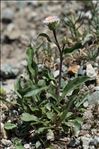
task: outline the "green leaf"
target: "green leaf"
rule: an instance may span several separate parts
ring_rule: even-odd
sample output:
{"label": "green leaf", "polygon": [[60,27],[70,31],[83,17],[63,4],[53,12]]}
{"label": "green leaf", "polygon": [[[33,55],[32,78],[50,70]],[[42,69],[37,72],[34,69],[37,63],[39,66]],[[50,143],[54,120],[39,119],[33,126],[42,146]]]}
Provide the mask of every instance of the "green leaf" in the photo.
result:
{"label": "green leaf", "polygon": [[51,112],[47,112],[46,114],[48,119],[50,119],[50,121],[53,117],[53,113]]}
{"label": "green leaf", "polygon": [[73,125],[73,129],[76,137],[78,135],[81,128],[82,122],[83,124],[83,119],[82,119],[78,117],[72,121]]}
{"label": "green leaf", "polygon": [[0,95],[6,95],[6,92],[4,88],[0,87]]}
{"label": "green leaf", "polygon": [[27,65],[28,63],[27,69],[29,73],[29,75],[31,79],[31,80],[35,78],[36,77],[37,77],[38,68],[37,65],[34,60],[33,60],[36,49],[35,49],[30,46],[27,50],[26,55],[27,53]]}
{"label": "green leaf", "polygon": [[84,45],[90,41],[92,41],[90,40],[94,38],[92,34],[87,34],[84,38],[83,42],[82,40],[82,45]]}
{"label": "green leaf", "polygon": [[42,127],[38,128],[37,132],[38,134],[42,133],[47,129],[49,128],[46,127]]}
{"label": "green leaf", "polygon": [[15,148],[16,149],[25,149],[24,146],[20,145],[16,145]]}
{"label": "green leaf", "polygon": [[42,33],[38,35],[44,37],[47,39],[47,41],[51,42],[51,40],[49,36],[45,33]]}
{"label": "green leaf", "polygon": [[66,108],[62,113],[60,117],[60,123],[66,119],[69,119],[72,115],[73,113],[72,112],[68,112]]}
{"label": "green leaf", "polygon": [[57,102],[57,96],[53,93],[47,93],[47,98],[52,98],[56,100]]}
{"label": "green leaf", "polygon": [[6,124],[5,122],[4,128],[7,130],[11,130],[17,127],[15,124],[8,122]]}
{"label": "green leaf", "polygon": [[21,116],[21,120],[27,122],[36,121],[37,123],[38,119],[36,116],[35,116],[28,113],[23,113]]}
{"label": "green leaf", "polygon": [[63,50],[64,54],[71,53],[75,50],[79,50],[78,49],[82,48],[82,44],[79,42],[80,43],[76,43],[73,47],[69,48],[66,48]]}
{"label": "green leaf", "polygon": [[68,112],[66,116],[66,118],[70,118],[73,114],[72,112]]}
{"label": "green leaf", "polygon": [[31,91],[24,95],[24,97],[30,97],[35,96],[42,92],[42,91],[47,89],[49,87],[41,87],[43,88],[38,88]]}
{"label": "green leaf", "polygon": [[62,100],[65,96],[66,95],[70,92],[74,90],[80,86],[81,85],[88,80],[89,80],[89,77],[83,76],[79,77],[78,77],[74,79],[69,81],[67,85],[64,87],[63,92],[61,98]]}

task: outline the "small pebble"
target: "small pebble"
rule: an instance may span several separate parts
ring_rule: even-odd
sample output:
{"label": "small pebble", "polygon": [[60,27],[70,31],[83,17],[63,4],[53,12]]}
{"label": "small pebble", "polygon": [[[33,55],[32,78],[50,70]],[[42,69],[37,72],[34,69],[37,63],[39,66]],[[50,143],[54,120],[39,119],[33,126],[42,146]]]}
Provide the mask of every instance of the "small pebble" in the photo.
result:
{"label": "small pebble", "polygon": [[59,70],[57,70],[53,72],[53,74],[55,78],[59,76]]}
{"label": "small pebble", "polygon": [[55,137],[54,139],[54,134],[52,130],[50,130],[52,129],[48,130],[47,136],[47,140],[54,141]]}
{"label": "small pebble", "polygon": [[30,149],[30,145],[28,144],[24,144],[24,148],[26,149]]}

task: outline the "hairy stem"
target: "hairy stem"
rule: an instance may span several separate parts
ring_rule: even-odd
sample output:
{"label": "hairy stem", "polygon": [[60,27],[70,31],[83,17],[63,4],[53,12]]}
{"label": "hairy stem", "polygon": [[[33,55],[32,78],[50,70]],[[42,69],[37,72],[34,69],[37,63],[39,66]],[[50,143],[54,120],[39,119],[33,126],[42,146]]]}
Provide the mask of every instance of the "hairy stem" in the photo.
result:
{"label": "hairy stem", "polygon": [[56,31],[54,29],[53,32],[56,44],[59,51],[60,60],[59,71],[59,78],[58,91],[58,96],[60,91],[61,86],[61,82],[62,74],[62,69],[63,57],[63,53],[58,41],[56,34]]}

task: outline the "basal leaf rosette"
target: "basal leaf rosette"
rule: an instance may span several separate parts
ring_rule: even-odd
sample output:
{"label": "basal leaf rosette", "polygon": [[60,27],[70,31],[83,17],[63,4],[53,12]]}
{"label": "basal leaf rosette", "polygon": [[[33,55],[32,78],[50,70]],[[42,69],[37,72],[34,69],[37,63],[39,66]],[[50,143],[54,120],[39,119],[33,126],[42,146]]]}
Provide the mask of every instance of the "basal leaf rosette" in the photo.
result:
{"label": "basal leaf rosette", "polygon": [[46,26],[47,25],[50,30],[54,30],[59,26],[60,20],[57,16],[50,16],[46,18],[45,19],[43,22]]}

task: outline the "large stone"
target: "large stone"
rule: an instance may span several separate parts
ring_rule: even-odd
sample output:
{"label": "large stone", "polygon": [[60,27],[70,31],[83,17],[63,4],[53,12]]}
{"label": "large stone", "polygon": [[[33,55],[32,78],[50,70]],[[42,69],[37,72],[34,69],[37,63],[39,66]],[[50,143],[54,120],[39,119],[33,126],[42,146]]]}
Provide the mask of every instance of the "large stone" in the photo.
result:
{"label": "large stone", "polygon": [[12,9],[8,8],[6,8],[6,9],[2,11],[1,18],[3,23],[7,23],[7,24],[12,22],[14,17],[14,13]]}
{"label": "large stone", "polygon": [[5,64],[1,66],[0,78],[1,77],[3,79],[12,79],[16,77],[18,75],[19,71],[18,69],[13,67],[14,66],[7,64]]}

